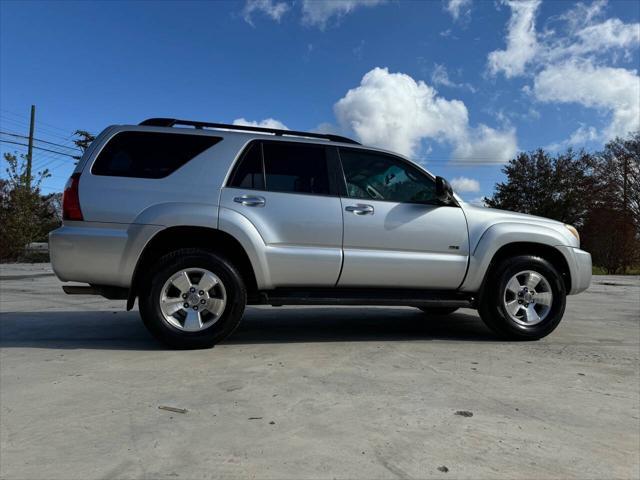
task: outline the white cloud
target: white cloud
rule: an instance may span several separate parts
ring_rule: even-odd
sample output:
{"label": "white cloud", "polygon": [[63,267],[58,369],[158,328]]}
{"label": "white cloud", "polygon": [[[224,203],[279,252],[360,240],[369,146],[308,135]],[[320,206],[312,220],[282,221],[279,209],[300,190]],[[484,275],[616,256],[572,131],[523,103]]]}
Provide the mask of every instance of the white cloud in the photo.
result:
{"label": "white cloud", "polygon": [[471,0],[448,0],[445,8],[452,16],[454,20],[458,20],[462,16],[467,16],[470,14],[471,6]]}
{"label": "white cloud", "polygon": [[590,25],[595,20],[601,17],[607,4],[607,0],[594,0],[591,4],[587,4],[579,2],[575,6],[559,16],[559,19],[566,22],[571,31],[574,31],[586,25]]}
{"label": "white cloud", "polygon": [[448,75],[448,72],[445,66],[440,64],[435,64],[433,72],[431,78],[433,85],[441,85],[449,87],[455,87],[459,85],[451,81]]}
{"label": "white cloud", "polygon": [[566,148],[584,144],[590,142],[599,141],[601,137],[600,133],[593,127],[589,127],[582,125],[571,134],[569,138],[561,142],[552,143],[543,148],[553,152],[557,152]]}
{"label": "white cloud", "polygon": [[485,202],[485,197],[481,196],[479,196],[468,201],[468,203],[469,203],[477,207],[487,207],[486,203]]}
{"label": "white cloud", "polygon": [[337,21],[357,8],[375,6],[385,2],[388,0],[302,0],[302,22],[307,25],[315,26],[321,29],[326,28],[330,21],[335,18]]}
{"label": "white cloud", "polygon": [[390,149],[406,155],[414,155],[417,151],[421,140],[426,137],[448,139],[452,140],[464,135],[468,121],[468,112],[463,102],[456,100],[449,101],[437,95],[436,90],[421,81],[417,82],[408,75],[400,73],[391,73],[385,68],[375,68],[364,75],[359,86],[348,91],[346,95],[335,104],[334,108],[338,121],[343,128],[353,130],[360,139],[365,143]]}
{"label": "white cloud", "polygon": [[434,67],[431,78],[432,83],[437,86],[439,85],[451,88],[464,88],[469,89],[473,94],[477,91],[471,84],[467,83],[457,83],[451,80],[449,76],[448,72],[445,66],[440,64],[435,64]]}
{"label": "white cloud", "polygon": [[576,36],[580,39],[580,43],[573,49],[572,53],[600,52],[604,49],[621,48],[628,48],[636,44],[640,43],[640,24],[626,24],[619,19],[615,18],[611,18],[601,23],[588,26],[576,32]]}
{"label": "white cloud", "polygon": [[438,95],[436,90],[422,81],[415,81],[411,76],[400,73],[391,73],[385,68],[375,68],[364,75],[359,86],[350,90],[334,106],[336,117],[343,130],[352,130],[363,143],[377,146],[415,157],[419,153],[422,140],[429,139],[449,143],[455,147],[455,159],[474,160],[476,155],[480,155],[482,161],[505,161],[513,155],[517,148],[514,130],[498,131],[484,125],[472,129],[469,125],[467,108],[461,100],[448,100]]}
{"label": "white cloud", "polygon": [[242,11],[242,15],[245,21],[251,25],[253,25],[252,16],[254,12],[262,12],[274,20],[279,22],[282,17],[289,9],[289,4],[281,1],[271,0],[247,0]]}
{"label": "white cloud", "polygon": [[477,180],[465,177],[458,177],[451,180],[451,184],[454,190],[459,193],[466,192],[478,192],[480,189],[480,185]]}
{"label": "white cloud", "polygon": [[640,80],[635,70],[611,66],[619,57],[617,52],[622,52],[627,60],[632,58],[628,50],[640,44],[640,23],[625,23],[617,18],[602,19],[607,1],[596,1],[588,5],[580,3],[559,16],[552,17],[553,29],[546,28],[540,36],[535,31],[535,16],[540,2],[536,0],[531,2],[507,2],[511,9],[506,50],[491,52],[488,57],[488,70],[494,74],[501,72],[508,78],[519,76],[532,76],[533,87],[527,85],[522,89],[538,101],[553,103],[573,103],[597,110],[610,116],[609,125],[599,134],[593,127],[581,126],[567,139],[551,146],[575,145],[596,140],[605,141],[617,135],[626,135],[629,131],[640,129]]}
{"label": "white cloud", "polygon": [[494,75],[502,71],[507,78],[524,74],[526,64],[535,57],[538,49],[535,27],[535,16],[541,0],[531,0],[529,1],[514,1],[504,2],[511,8],[512,14],[508,24],[507,45],[506,50],[497,50],[490,53],[488,58],[489,70]]}
{"label": "white cloud", "polygon": [[342,133],[339,128],[335,125],[329,122],[321,122],[316,128],[312,130],[314,132],[326,134],[334,134],[339,135]]}
{"label": "white cloud", "polygon": [[580,64],[574,63],[565,63],[557,65],[552,65],[539,72],[534,81],[533,92],[537,99],[545,102],[576,103],[589,107],[601,109],[611,113],[611,121],[602,138],[604,140],[617,136],[623,136],[631,131],[640,129],[640,78],[635,71],[620,68],[602,67],[596,67],[589,63]]}
{"label": "white cloud", "polygon": [[452,154],[452,160],[468,162],[497,163],[501,163],[506,162],[514,157],[517,152],[517,141],[515,129],[511,128],[504,130],[497,130],[480,123],[477,128],[471,129],[464,138],[460,139]]}
{"label": "white cloud", "polygon": [[600,23],[583,26],[577,29],[569,26],[567,35],[558,37],[551,36],[541,48],[538,61],[540,65],[580,59],[587,60],[593,60],[613,50],[626,50],[640,44],[640,23],[627,24],[616,18],[610,18]]}
{"label": "white cloud", "polygon": [[278,120],[272,118],[268,118],[261,121],[250,121],[243,118],[238,118],[233,121],[233,125],[238,125],[259,127],[281,129],[288,130],[288,127]]}
{"label": "white cloud", "polygon": [[576,131],[574,131],[568,140],[569,145],[576,145],[591,141],[597,140],[599,137],[597,130],[593,127],[587,127],[583,125],[579,127]]}
{"label": "white cloud", "polygon": [[627,49],[640,44],[640,23],[625,23],[617,18],[612,18],[596,23],[602,15],[606,2],[595,2],[588,7],[580,3],[555,19],[562,22],[557,29],[547,30],[541,35],[536,34],[535,19],[541,0],[512,1],[503,0],[511,9],[511,16],[507,26],[506,49],[490,52],[488,56],[488,69],[494,75],[501,72],[508,78],[526,74],[528,65],[533,64],[533,71],[552,62],[574,60],[578,57],[585,59],[600,56],[614,49]]}

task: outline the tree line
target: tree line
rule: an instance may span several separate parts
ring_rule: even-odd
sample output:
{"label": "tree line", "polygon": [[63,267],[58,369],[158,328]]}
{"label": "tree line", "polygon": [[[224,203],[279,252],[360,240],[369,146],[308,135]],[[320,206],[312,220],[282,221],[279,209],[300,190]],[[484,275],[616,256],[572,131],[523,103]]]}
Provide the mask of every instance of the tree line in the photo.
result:
{"label": "tree line", "polygon": [[[507,163],[502,170],[506,177],[505,181],[497,184],[493,196],[484,199],[487,206],[551,218],[573,225],[580,231],[583,248],[592,254],[594,265],[609,273],[624,273],[640,264],[640,132],[636,132],[625,138],[617,138],[607,143],[600,152],[577,151],[570,149],[554,155],[542,149],[521,153]],[[0,240],[0,261],[28,260],[25,247],[33,242],[47,242],[47,233],[61,224],[61,193],[42,195],[39,185],[51,174],[46,170],[35,174],[31,186],[26,177],[26,157],[5,153],[7,179],[0,179],[0,225],[4,226]],[[79,130],[74,143],[84,151],[94,139],[88,132]]]}

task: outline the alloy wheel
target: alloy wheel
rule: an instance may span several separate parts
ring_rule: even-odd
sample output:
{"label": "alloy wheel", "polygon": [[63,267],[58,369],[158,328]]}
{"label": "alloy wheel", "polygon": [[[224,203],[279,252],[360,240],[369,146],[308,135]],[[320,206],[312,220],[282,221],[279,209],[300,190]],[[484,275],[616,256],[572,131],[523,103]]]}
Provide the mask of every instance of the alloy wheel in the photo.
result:
{"label": "alloy wheel", "polygon": [[225,308],[227,300],[226,290],[220,278],[210,271],[200,268],[187,268],[179,271],[171,276],[165,283],[161,292],[160,307],[164,320],[177,329],[189,332],[196,332],[208,328],[219,320]]}
{"label": "alloy wheel", "polygon": [[549,281],[540,273],[532,270],[526,270],[513,275],[506,285],[503,297],[503,305],[510,318],[521,326],[530,326],[538,324],[546,318],[550,312],[553,300],[553,296]]}

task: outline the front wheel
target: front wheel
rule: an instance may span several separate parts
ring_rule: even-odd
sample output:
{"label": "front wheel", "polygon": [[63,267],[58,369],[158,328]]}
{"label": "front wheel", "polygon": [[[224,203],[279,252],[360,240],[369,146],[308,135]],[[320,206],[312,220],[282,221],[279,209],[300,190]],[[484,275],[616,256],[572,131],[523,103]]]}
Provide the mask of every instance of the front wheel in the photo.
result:
{"label": "front wheel", "polygon": [[241,277],[233,265],[227,260],[212,253],[198,249],[181,249],[163,256],[152,268],[152,272],[143,283],[140,295],[140,311],[144,324],[155,337],[172,348],[190,349],[197,348],[209,348],[230,335],[240,322],[246,303],[246,290]]}
{"label": "front wheel", "polygon": [[506,259],[491,271],[485,282],[485,287],[480,300],[479,311],[481,318],[490,329],[502,336],[518,340],[537,340],[550,334],[558,325],[564,313],[566,302],[566,294],[564,282],[557,270],[547,261],[540,257],[527,255]]}

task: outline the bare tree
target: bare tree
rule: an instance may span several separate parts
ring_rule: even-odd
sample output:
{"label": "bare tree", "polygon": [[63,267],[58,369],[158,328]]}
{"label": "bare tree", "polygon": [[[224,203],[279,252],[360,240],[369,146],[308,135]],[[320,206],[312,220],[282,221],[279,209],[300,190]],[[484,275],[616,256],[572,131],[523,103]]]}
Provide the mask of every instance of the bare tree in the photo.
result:
{"label": "bare tree", "polygon": [[[95,136],[89,132],[85,130],[76,130],[73,135],[76,137],[73,141],[76,146],[81,149],[84,154],[86,150],[95,139]],[[80,156],[74,156],[75,159],[78,160],[82,157]]]}

